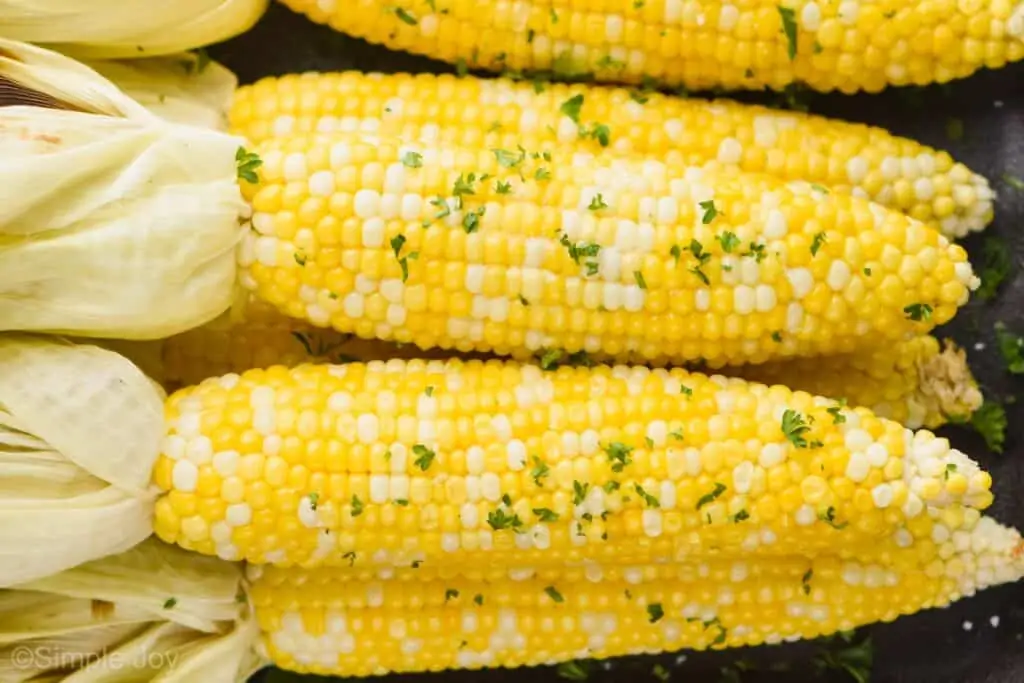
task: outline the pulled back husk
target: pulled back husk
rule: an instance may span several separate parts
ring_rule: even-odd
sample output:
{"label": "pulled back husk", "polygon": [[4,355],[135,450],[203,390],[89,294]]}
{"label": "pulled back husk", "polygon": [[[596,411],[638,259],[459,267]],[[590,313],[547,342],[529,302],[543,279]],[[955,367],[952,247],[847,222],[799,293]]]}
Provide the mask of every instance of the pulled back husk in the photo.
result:
{"label": "pulled back husk", "polygon": [[46,331],[83,336],[146,339],[169,336],[211,320],[230,306],[234,293],[236,270],[234,251],[242,233],[238,218],[246,211],[237,183],[236,156],[241,140],[206,128],[173,124],[153,114],[94,71],[59,54],[0,39],[0,330]]}

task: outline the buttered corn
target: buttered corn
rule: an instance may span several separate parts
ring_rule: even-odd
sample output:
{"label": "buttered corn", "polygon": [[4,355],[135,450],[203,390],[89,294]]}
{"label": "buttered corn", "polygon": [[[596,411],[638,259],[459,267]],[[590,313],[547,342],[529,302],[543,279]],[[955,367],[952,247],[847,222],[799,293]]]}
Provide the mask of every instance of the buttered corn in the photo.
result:
{"label": "buttered corn", "polygon": [[359,336],[462,351],[533,352],[551,349],[683,362],[702,359],[716,365],[851,351],[862,345],[899,340],[949,320],[977,283],[963,250],[923,224],[868,202],[810,185],[699,169],[671,162],[613,159],[570,160],[546,149],[484,150],[366,138],[350,132],[321,137],[292,137],[264,141],[260,183],[244,185],[254,211],[239,256],[243,286],[288,315]]}
{"label": "buttered corn", "polygon": [[618,0],[608,3],[574,3],[564,0],[517,2],[447,0],[425,3],[414,0],[284,0],[286,5],[347,34],[387,46],[475,68],[548,71],[564,77],[594,76],[597,80],[639,83],[645,77],[670,85],[683,85],[692,89],[782,89],[799,82],[820,91],[877,92],[889,85],[923,85],[967,76],[982,68],[996,68],[1024,58],[1024,9],[1009,0],[980,0],[968,3],[889,0],[868,3],[797,0],[738,3],[687,3],[682,0]]}
{"label": "buttered corn", "polygon": [[828,400],[726,378],[634,367],[561,368],[554,372],[511,362],[397,361],[260,370],[210,380],[172,395],[167,404],[168,431],[153,476],[163,494],[156,506],[155,531],[163,539],[206,554],[286,566],[386,566],[443,561],[470,567],[553,564],[588,560],[645,563],[683,558],[712,549],[770,555],[815,551],[889,536],[927,511],[958,516],[991,503],[990,478],[970,460],[927,432],[914,433],[861,409],[847,410]]}
{"label": "buttered corn", "polygon": [[[879,129],[809,115],[729,102],[670,97],[653,92],[580,85],[550,84],[539,91],[530,83],[428,74],[371,74],[349,72],[333,74],[312,73],[265,79],[239,90],[230,116],[233,130],[256,143],[271,137],[301,133],[360,132],[484,148],[571,150],[574,154],[612,153],[693,165],[711,164],[819,184],[837,192],[856,194],[938,226],[951,239],[983,228],[992,220],[994,194],[986,179],[951,159],[949,155]],[[577,121],[561,108],[581,96]],[[599,125],[608,128],[604,139],[591,134]]]}
{"label": "buttered corn", "polygon": [[687,558],[678,563],[640,565],[587,563],[577,567],[555,566],[492,571],[468,569],[471,577],[429,563],[370,571],[339,569],[296,570],[250,566],[253,603],[268,656],[281,668],[332,675],[357,676],[463,668],[506,667],[550,664],[573,659],[668,651],[746,646],[827,635],[875,621],[887,621],[928,608],[940,607],[990,585],[1019,580],[1024,573],[1020,534],[974,513],[953,528],[924,514],[876,546],[837,546],[833,551],[811,557],[796,555],[767,558]]}

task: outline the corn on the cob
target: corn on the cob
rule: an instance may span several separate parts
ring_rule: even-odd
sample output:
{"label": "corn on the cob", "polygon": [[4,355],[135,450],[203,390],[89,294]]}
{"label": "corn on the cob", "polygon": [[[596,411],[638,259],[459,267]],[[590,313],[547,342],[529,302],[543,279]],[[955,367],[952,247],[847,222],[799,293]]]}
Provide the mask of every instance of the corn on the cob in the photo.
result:
{"label": "corn on the cob", "polygon": [[173,395],[167,403],[167,433],[153,479],[164,495],[157,503],[154,526],[160,538],[210,555],[284,565],[393,565],[442,560],[473,567],[610,559],[639,563],[672,559],[709,548],[775,554],[822,550],[838,543],[871,542],[931,509],[988,506],[990,477],[944,440],[875,417],[864,409],[844,410],[823,399],[732,379],[637,367],[561,368],[552,373],[512,362],[398,361],[258,370],[211,380]]}
{"label": "corn on the cob", "polygon": [[[982,228],[992,220],[994,194],[986,180],[941,152],[879,129],[802,114],[728,102],[670,97],[651,92],[578,85],[551,84],[539,93],[531,83],[426,74],[370,74],[348,72],[335,74],[312,73],[265,79],[239,90],[230,118],[234,131],[257,143],[274,136],[339,130],[488,148],[567,149],[577,153],[601,151],[690,164],[709,163],[819,184],[839,192],[856,194],[939,226],[948,237],[959,237]],[[584,98],[579,109],[583,128],[559,108],[579,95]],[[597,125],[607,126],[606,149],[593,133]]]}
{"label": "corn on the cob", "polygon": [[[964,352],[947,339],[944,346],[934,337],[921,336],[880,349],[868,348],[862,351],[825,358],[787,360],[747,366],[725,368],[725,374],[767,384],[779,384],[821,396],[845,399],[852,406],[865,408],[912,429],[939,427],[951,418],[966,418],[980,406],[983,398],[966,363]],[[116,348],[169,390],[200,383],[207,378],[275,365],[293,366],[311,362],[364,362],[402,358],[442,358],[442,352],[426,353],[411,345],[402,346],[359,338],[316,327],[284,315],[259,300],[251,299],[216,321],[168,339],[147,355],[134,348]],[[159,361],[151,361],[154,350]]]}
{"label": "corn on the cob", "polygon": [[940,607],[991,585],[1018,580],[1024,575],[1021,535],[977,514],[956,528],[923,516],[876,549],[841,546],[821,555],[765,558],[688,558],[677,564],[525,568],[509,571],[472,571],[474,578],[465,578],[447,568],[409,567],[378,574],[340,569],[294,570],[250,566],[251,591],[266,650],[277,666],[304,672],[350,676],[449,669],[550,664],[571,659],[751,645],[827,635],[875,621],[887,621],[931,607]]}
{"label": "corn on the cob", "polygon": [[529,0],[519,3],[398,0],[360,0],[354,3],[335,0],[283,0],[291,8],[347,34],[399,49],[475,68],[552,71],[563,76],[594,75],[598,80],[639,83],[645,76],[669,85],[683,85],[692,89],[782,89],[798,82],[820,91],[877,92],[889,85],[923,85],[967,76],[984,67],[996,68],[1024,57],[1024,9],[1010,0],[981,0],[969,3],[884,0],[869,3],[804,1],[700,4],[673,0],[618,0],[608,4]]}
{"label": "corn on the cob", "polygon": [[683,362],[702,358],[712,363],[762,362],[771,358],[849,352],[868,341],[898,340],[949,320],[977,282],[963,250],[923,224],[858,198],[761,176],[717,173],[677,164],[624,159],[567,160],[545,150],[513,151],[424,146],[337,132],[330,137],[292,137],[265,141],[260,184],[244,184],[254,211],[239,257],[243,285],[291,316],[360,336],[463,351],[563,350]]}

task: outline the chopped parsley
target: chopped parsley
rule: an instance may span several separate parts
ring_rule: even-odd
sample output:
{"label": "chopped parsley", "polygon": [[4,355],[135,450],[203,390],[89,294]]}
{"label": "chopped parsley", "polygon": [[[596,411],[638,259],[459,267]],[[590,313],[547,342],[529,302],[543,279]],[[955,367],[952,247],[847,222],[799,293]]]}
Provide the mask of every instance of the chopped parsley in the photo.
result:
{"label": "chopped parsley", "polygon": [[646,492],[641,485],[637,483],[634,487],[637,493],[649,508],[660,508],[660,502],[658,498]]}
{"label": "chopped parsley", "polygon": [[540,181],[548,180],[552,177],[550,171],[543,167],[541,167],[535,170],[534,177],[535,180]]}
{"label": "chopped parsley", "polygon": [[611,493],[620,489],[621,485],[620,482],[613,480],[609,480],[602,485],[602,489],[607,493]]}
{"label": "chopped parsley", "polygon": [[316,511],[319,501],[319,494],[316,492],[311,492],[308,496],[310,503],[310,507],[312,511]]}
{"label": "chopped parsley", "polygon": [[481,606],[483,605],[484,599],[482,595],[483,594],[478,594],[474,596],[473,601],[476,605]]}
{"label": "chopped parsley", "polygon": [[597,211],[603,209],[608,208],[608,204],[604,201],[602,193],[596,193],[588,205],[588,209],[592,211]]}
{"label": "chopped parsley", "polygon": [[554,586],[549,586],[544,589],[544,591],[553,602],[558,603],[564,603],[564,597]]}
{"label": "chopped parsley", "polygon": [[579,132],[581,137],[589,137],[595,139],[602,147],[606,147],[610,144],[611,132],[610,128],[605,124],[599,123],[595,123],[588,127],[581,127]]}
{"label": "chopped parsley", "polygon": [[669,436],[677,440],[682,441],[684,440],[684,436],[681,430],[675,430],[671,432],[670,431]]}
{"label": "chopped parsley", "polygon": [[176,597],[169,597],[163,604],[163,608],[167,610],[172,609],[177,605],[178,601]]}
{"label": "chopped parsley", "polygon": [[342,555],[342,558],[349,560],[349,565],[350,567],[354,566],[354,563],[356,559],[356,555],[355,551],[349,551]]}
{"label": "chopped parsley", "polygon": [[750,516],[749,512],[745,509],[742,509],[735,514],[731,516],[732,523],[737,523],[748,520]]}
{"label": "chopped parsley", "polygon": [[795,10],[791,8],[780,6],[776,6],[781,20],[782,30],[787,40],[787,53],[790,61],[796,60],[798,41],[797,36],[797,23]]}
{"label": "chopped parsley", "polygon": [[537,517],[539,522],[555,522],[560,518],[559,514],[548,508],[535,508],[531,510]]}
{"label": "chopped parsley", "polygon": [[826,233],[822,231],[817,233],[813,236],[810,248],[810,252],[812,256],[816,256],[820,249],[827,241]]}
{"label": "chopped parsley", "polygon": [[589,487],[589,483],[582,483],[574,479],[573,484],[573,505],[581,505],[586,498]]}
{"label": "chopped parsley", "polygon": [[725,253],[732,253],[739,246],[740,241],[736,234],[730,231],[725,231],[715,237]]}
{"label": "chopped parsley", "polygon": [[436,452],[422,444],[415,444],[412,448],[413,453],[417,456],[413,463],[423,471],[427,470],[433,462],[436,456]]}
{"label": "chopped parsley", "polygon": [[405,166],[411,168],[419,168],[423,166],[423,158],[420,153],[409,151],[404,154],[401,158],[401,163]]}
{"label": "chopped parsley", "polygon": [[836,521],[836,511],[833,506],[829,506],[824,513],[819,513],[818,519],[828,524],[835,529],[841,530],[845,528],[850,524],[847,522],[840,523]]}
{"label": "chopped parsley", "polygon": [[364,509],[364,505],[357,495],[353,495],[351,502],[351,517],[357,517],[362,514]]}
{"label": "chopped parsley", "polygon": [[568,117],[577,124],[580,122],[580,116],[581,110],[584,100],[584,94],[578,94],[564,101],[560,106],[559,110],[561,114]]}
{"label": "chopped parsley", "polygon": [[957,469],[957,465],[953,463],[948,463],[945,468],[944,473],[944,480],[948,480],[951,474],[956,473]]}
{"label": "chopped parsley", "polygon": [[402,274],[402,281],[406,282],[409,274],[408,263],[409,259],[416,260],[419,256],[419,252],[411,252],[402,257],[401,252],[407,240],[403,234],[398,234],[390,240],[390,245],[399,264]]}
{"label": "chopped parsley", "polygon": [[418,22],[415,17],[401,7],[394,7],[393,11],[397,18],[407,25],[416,26]]}
{"label": "chopped parsley", "polygon": [[802,577],[801,582],[803,591],[805,595],[810,595],[811,589],[810,582],[813,576],[813,569],[808,569]]}
{"label": "chopped parsley", "polygon": [[1003,322],[996,322],[995,327],[996,341],[1007,369],[1012,374],[1024,374],[1024,338],[1009,331]]}
{"label": "chopped parsley", "polygon": [[598,255],[601,249],[599,244],[591,242],[581,242],[573,243],[565,233],[562,233],[559,241],[565,247],[570,258],[578,265],[583,265],[586,269],[586,276],[597,275],[599,268],[599,263],[595,259]]}
{"label": "chopped parsley", "polygon": [[767,256],[766,249],[766,245],[759,243],[755,243],[751,242],[748,247],[748,251],[742,255],[754,258],[756,263],[762,262]]}
{"label": "chopped parsley", "polygon": [[296,252],[293,256],[295,261],[298,265],[303,267],[307,264],[308,258],[305,254],[300,252]]}
{"label": "chopped parsley", "polygon": [[497,180],[495,184],[495,190],[496,194],[502,195],[506,195],[511,193],[512,189],[511,183],[506,181]]}
{"label": "chopped parsley", "polygon": [[1007,425],[1007,418],[1004,407],[994,400],[986,398],[985,403],[970,417],[970,424],[984,439],[988,448],[995,453],[1002,453],[1004,448]]}
{"label": "chopped parsley", "polygon": [[469,234],[476,232],[480,226],[480,220],[486,211],[486,207],[481,205],[478,209],[466,212],[463,217],[462,225],[466,233]]}
{"label": "chopped parsley", "polygon": [[427,397],[431,397],[432,396],[434,391],[434,387],[432,386],[427,386],[424,392]]}
{"label": "chopped parsley", "polygon": [[445,603],[452,599],[454,599],[458,597],[460,593],[457,589],[446,589],[445,594]]}
{"label": "chopped parsley", "polygon": [[807,420],[803,415],[796,411],[791,409],[786,409],[783,414],[781,424],[781,431],[788,441],[798,448],[808,448],[810,445],[806,438],[806,434],[811,430]]}
{"label": "chopped parsley", "polygon": [[853,643],[853,634],[841,634],[846,645],[832,646],[825,649],[814,658],[814,666],[819,675],[828,670],[844,672],[856,683],[868,683],[871,679],[871,672],[873,664],[873,648],[870,635],[858,643]]}
{"label": "chopped parsley", "polygon": [[264,163],[258,154],[251,152],[240,146],[236,151],[235,159],[236,161],[237,177],[251,184],[255,184],[260,181],[256,172]]}
{"label": "chopped parsley", "polygon": [[699,510],[704,506],[710,504],[721,496],[727,489],[726,485],[719,482],[716,482],[712,491],[702,496],[698,501],[695,509]]}
{"label": "chopped parsley", "polygon": [[564,662],[558,665],[556,669],[557,675],[561,678],[572,681],[586,681],[590,674],[588,662],[578,660],[574,661]]}
{"label": "chopped parsley", "polygon": [[395,499],[393,500],[394,504],[398,505],[403,507],[408,506],[409,503],[408,499],[400,498],[402,499]]}
{"label": "chopped parsley", "polygon": [[783,339],[781,331],[776,330],[771,333],[771,339],[777,343],[782,343]]}
{"label": "chopped parsley", "polygon": [[921,303],[915,303],[907,306],[903,309],[908,319],[915,321],[928,321],[931,319],[933,310],[929,304]]}
{"label": "chopped parsley", "polygon": [[622,472],[624,468],[633,462],[630,455],[634,448],[620,442],[612,442],[602,448],[608,456],[612,471],[617,473]]}
{"label": "chopped parsley", "polygon": [[703,211],[702,220],[701,218],[702,224],[707,225],[711,223],[720,213],[716,207],[714,200],[699,201],[699,206]]}
{"label": "chopped parsley", "polygon": [[810,186],[812,190],[824,194],[830,194],[830,190],[826,187],[816,183],[812,183]]}
{"label": "chopped parsley", "polygon": [[656,623],[664,617],[664,611],[661,603],[654,603],[647,605],[646,609],[650,623]]}
{"label": "chopped parsley", "polygon": [[689,397],[692,397],[693,393],[693,389],[685,385],[680,385],[680,393]]}
{"label": "chopped parsley", "polygon": [[519,530],[523,525],[523,523],[516,513],[508,514],[501,507],[488,513],[487,522],[491,527],[495,531],[506,529]]}
{"label": "chopped parsley", "polygon": [[987,237],[982,246],[982,253],[983,265],[979,275],[981,283],[975,294],[982,300],[986,301],[994,299],[1006,278],[1013,272],[1012,251],[1003,240],[997,237]]}
{"label": "chopped parsley", "polygon": [[847,421],[846,417],[841,411],[846,407],[846,403],[845,399],[840,399],[839,404],[826,409],[827,413],[833,417],[833,424],[842,424]]}
{"label": "chopped parsley", "polygon": [[1021,178],[1008,173],[1001,176],[1002,181],[1013,189],[1019,191],[1024,191],[1024,182]]}
{"label": "chopped parsley", "polygon": [[543,485],[541,480],[550,475],[550,467],[536,455],[532,455],[534,466],[530,473],[530,475],[534,482],[538,487],[542,487]]}

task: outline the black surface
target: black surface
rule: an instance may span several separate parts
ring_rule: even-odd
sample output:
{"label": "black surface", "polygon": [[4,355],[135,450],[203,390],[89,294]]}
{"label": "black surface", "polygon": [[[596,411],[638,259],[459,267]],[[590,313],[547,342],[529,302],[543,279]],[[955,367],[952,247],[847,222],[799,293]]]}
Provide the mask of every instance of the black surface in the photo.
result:
{"label": "black surface", "polygon": [[[981,269],[981,246],[993,235],[1004,241],[1018,263],[1024,260],[1024,193],[999,180],[1006,174],[1024,177],[1024,63],[996,72],[985,72],[954,84],[924,89],[892,90],[877,96],[801,96],[813,112],[882,126],[892,131],[950,151],[959,160],[993,180],[999,196],[996,221],[984,235],[965,240],[977,269]],[[873,638],[875,658],[871,683],[1024,683],[1024,586],[1023,582],[989,591],[944,610],[931,611],[863,630]],[[236,72],[244,84],[265,76],[310,70],[451,71],[451,66],[392,52],[347,38],[278,6],[250,33],[211,50],[212,55]],[[627,658],[613,662],[610,671],[598,666],[590,681],[657,681],[650,671],[657,662],[669,669],[673,681],[692,683],[781,683],[854,681],[850,675],[836,670],[817,677],[811,661],[822,647],[816,643],[711,653],[687,653],[685,662],[677,663],[678,655]],[[994,302],[973,301],[942,331],[969,349],[970,364],[987,394],[1006,402],[1024,391],[1024,378],[1008,376],[993,343],[993,325],[1000,320],[1024,335],[1024,278],[1013,273]],[[1004,523],[1024,527],[1024,401],[1006,405],[1010,422],[1004,454],[988,452],[978,436],[959,427],[940,432],[983,465],[993,475],[996,503],[988,513]],[[496,683],[526,679],[539,683],[562,681],[551,668],[511,671],[469,672],[391,677],[380,681],[411,683]],[[739,678],[724,677],[721,668],[743,659],[757,663],[757,670],[738,672]],[[963,121],[964,137],[950,140],[951,119]],[[771,662],[791,662],[790,672],[768,672]],[[779,103],[779,95],[744,96],[765,103]],[[1000,617],[998,628],[989,624],[992,616]],[[964,621],[973,623],[973,630],[964,631]],[[287,680],[274,673],[267,680]]]}

